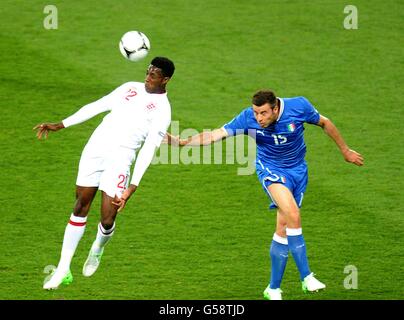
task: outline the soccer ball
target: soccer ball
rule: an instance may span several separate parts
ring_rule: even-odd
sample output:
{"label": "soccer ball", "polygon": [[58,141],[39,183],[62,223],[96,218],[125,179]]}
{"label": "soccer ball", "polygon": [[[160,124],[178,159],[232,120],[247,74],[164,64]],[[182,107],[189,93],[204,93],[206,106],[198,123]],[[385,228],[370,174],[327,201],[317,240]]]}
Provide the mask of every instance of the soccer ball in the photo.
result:
{"label": "soccer ball", "polygon": [[139,31],[129,31],[123,35],[120,41],[119,46],[120,51],[125,58],[131,61],[138,61],[146,57],[150,49],[150,42],[147,36],[143,33]]}

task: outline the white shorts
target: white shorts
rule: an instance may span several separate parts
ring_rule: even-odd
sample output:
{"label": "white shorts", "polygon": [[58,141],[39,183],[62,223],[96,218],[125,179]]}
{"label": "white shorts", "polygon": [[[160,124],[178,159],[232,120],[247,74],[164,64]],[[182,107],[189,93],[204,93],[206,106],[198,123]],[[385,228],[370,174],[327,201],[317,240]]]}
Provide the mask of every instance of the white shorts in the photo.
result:
{"label": "white shorts", "polygon": [[98,187],[98,189],[104,191],[108,196],[113,197],[117,196],[121,197],[124,191],[129,185],[130,168],[135,156],[135,151],[132,149],[122,147],[111,150],[101,146],[97,147],[87,145],[84,149],[81,156],[76,184],[76,185],[86,187]]}

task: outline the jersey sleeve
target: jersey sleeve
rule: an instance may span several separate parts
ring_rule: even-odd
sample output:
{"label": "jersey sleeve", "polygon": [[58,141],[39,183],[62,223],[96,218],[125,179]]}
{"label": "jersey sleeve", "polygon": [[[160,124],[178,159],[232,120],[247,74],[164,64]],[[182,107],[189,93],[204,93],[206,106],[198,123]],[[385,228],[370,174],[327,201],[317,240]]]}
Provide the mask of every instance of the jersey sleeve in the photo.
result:
{"label": "jersey sleeve", "polygon": [[146,139],[141,149],[140,150],[134,166],[131,180],[131,184],[139,186],[141,180],[143,176],[150,164],[154,156],[154,154],[157,148],[153,139],[150,134]]}
{"label": "jersey sleeve", "polygon": [[317,110],[305,97],[302,97],[300,98],[304,108],[304,121],[311,124],[316,124],[319,122],[320,116],[319,112]]}
{"label": "jersey sleeve", "polygon": [[157,147],[159,147],[164,137],[171,122],[171,110],[169,105],[166,105],[163,111],[155,117],[154,118],[151,125],[151,128],[147,137],[151,143],[152,143]]}
{"label": "jersey sleeve", "polygon": [[147,136],[143,145],[139,152],[136,162],[134,166],[133,172],[131,180],[131,184],[138,186],[143,176],[150,164],[154,156],[155,151],[160,145],[166,133],[171,121],[171,110],[169,105],[166,105],[164,109],[153,119],[149,133]]}
{"label": "jersey sleeve", "polygon": [[229,122],[225,124],[222,128],[227,132],[229,136],[232,136],[240,134],[245,134],[248,130],[247,119],[248,109],[245,109],[238,115]]}
{"label": "jersey sleeve", "polygon": [[107,95],[93,102],[86,105],[81,108],[75,113],[62,121],[65,128],[74,125],[84,122],[95,116],[99,114],[107,111],[111,111],[115,100],[121,97],[123,92],[127,89],[128,83],[125,83],[117,88]]}

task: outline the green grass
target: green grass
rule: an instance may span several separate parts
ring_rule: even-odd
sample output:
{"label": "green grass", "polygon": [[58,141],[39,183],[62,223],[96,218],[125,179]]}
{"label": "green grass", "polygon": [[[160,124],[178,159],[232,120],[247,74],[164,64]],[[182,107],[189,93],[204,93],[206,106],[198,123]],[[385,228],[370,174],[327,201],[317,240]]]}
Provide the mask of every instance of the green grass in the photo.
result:
{"label": "green grass", "polygon": [[[275,89],[279,96],[305,95],[320,111],[334,121],[351,147],[365,155],[366,165],[360,168],[345,163],[333,143],[317,127],[306,127],[310,181],[302,211],[303,228],[311,267],[328,288],[317,295],[304,295],[301,291],[296,267],[290,258],[282,287],[285,299],[404,299],[403,213],[402,206],[404,183],[402,125],[404,118],[402,110],[404,5],[401,1],[355,1],[359,14],[359,30],[345,30],[343,26],[345,1],[229,1],[101,1],[53,1],[59,12],[58,30],[43,29],[45,1],[5,1],[1,4],[0,81],[1,114],[0,121],[1,216],[0,231],[0,299],[260,299],[269,277],[268,249],[275,226],[275,214],[267,210],[268,201],[255,175],[237,176],[238,165],[152,165],[144,176],[141,186],[117,220],[117,231],[106,249],[100,269],[92,278],[85,279],[80,272],[96,232],[100,203],[98,196],[92,207],[86,232],[72,262],[73,284],[54,292],[43,292],[44,267],[58,262],[64,229],[73,206],[77,168],[81,150],[102,116],[50,136],[47,141],[37,141],[31,127],[42,121],[60,121],[83,105],[104,95],[126,81],[143,81],[145,70],[152,56],[164,55],[174,59],[177,70],[168,88],[174,120],[180,120],[180,129],[191,128],[202,130],[221,126],[248,105],[253,91],[263,87]],[[119,39],[126,31],[135,29],[145,32],[151,40],[152,50],[146,59],[136,63],[125,61],[118,50]],[[355,265],[358,270],[358,290],[346,290],[343,285],[346,265]]]}

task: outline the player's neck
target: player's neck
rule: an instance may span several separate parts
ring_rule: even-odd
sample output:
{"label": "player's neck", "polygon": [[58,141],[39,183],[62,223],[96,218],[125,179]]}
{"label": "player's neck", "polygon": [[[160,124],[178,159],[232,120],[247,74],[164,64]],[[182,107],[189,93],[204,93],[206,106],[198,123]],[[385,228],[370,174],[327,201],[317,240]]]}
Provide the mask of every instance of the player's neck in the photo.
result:
{"label": "player's neck", "polygon": [[156,88],[154,91],[150,92],[147,93],[154,94],[162,94],[166,93],[166,91],[165,87],[159,87],[161,88]]}

